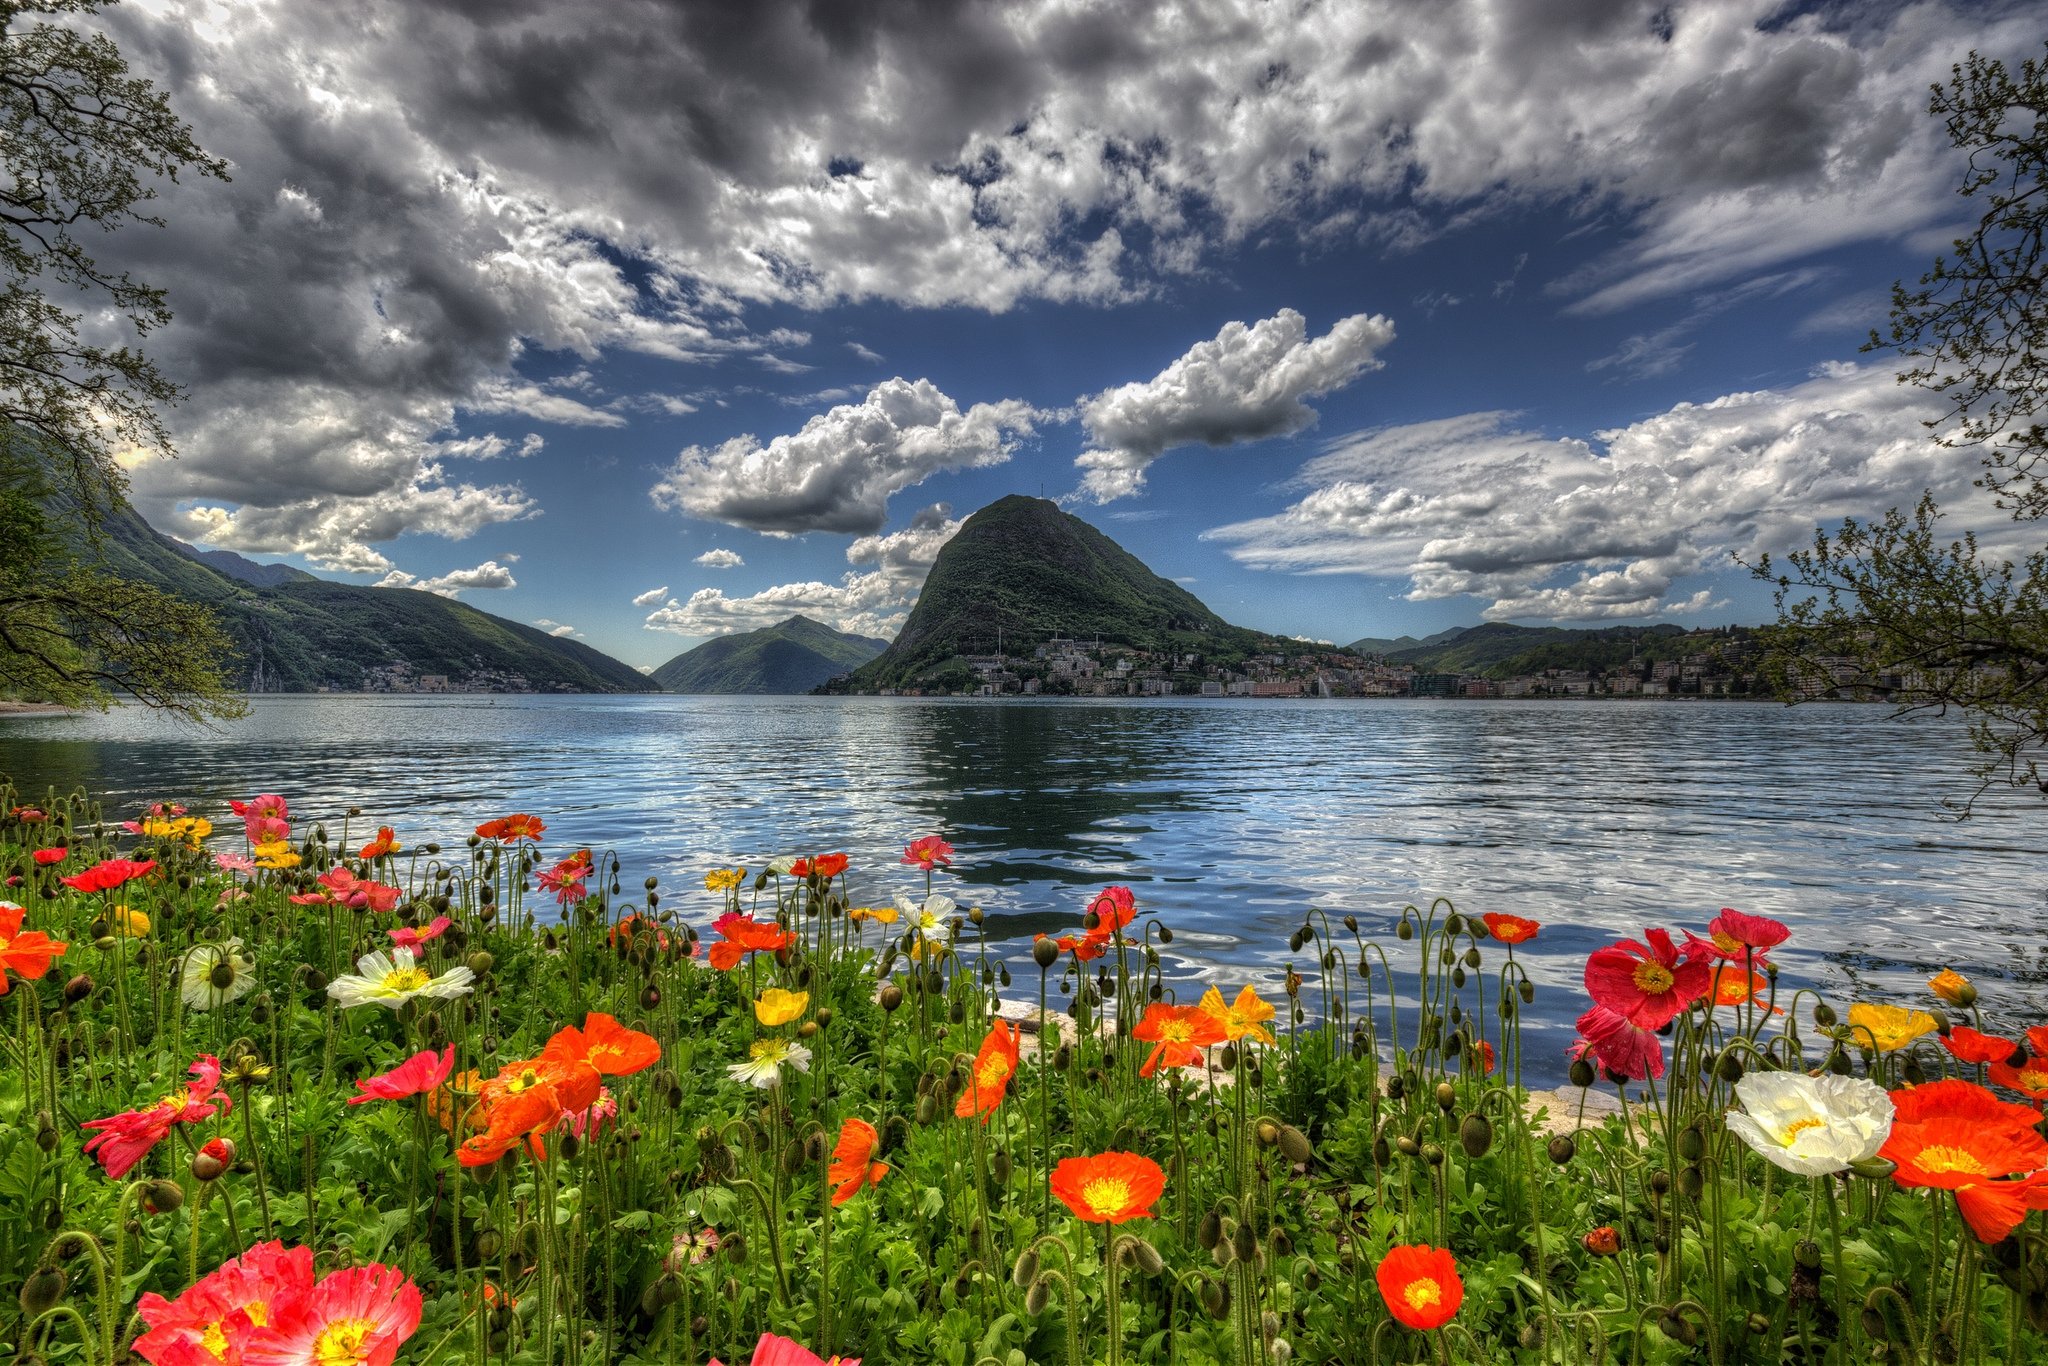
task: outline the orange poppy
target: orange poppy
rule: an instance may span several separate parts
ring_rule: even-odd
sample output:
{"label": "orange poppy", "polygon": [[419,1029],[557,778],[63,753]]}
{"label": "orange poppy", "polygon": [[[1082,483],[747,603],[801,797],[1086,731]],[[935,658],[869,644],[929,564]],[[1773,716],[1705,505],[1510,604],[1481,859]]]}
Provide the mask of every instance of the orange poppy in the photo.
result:
{"label": "orange poppy", "polygon": [[1132,1219],[1154,1217],[1151,1206],[1163,1193],[1165,1178],[1162,1168],[1149,1158],[1126,1152],[1114,1151],[1098,1155],[1065,1158],[1058,1163],[1050,1178],[1052,1192],[1079,1218],[1090,1223],[1119,1224]]}
{"label": "orange poppy", "polygon": [[25,912],[24,907],[0,900],[0,996],[8,992],[7,971],[12,970],[25,981],[38,980],[48,972],[54,960],[68,952],[68,943],[55,941],[42,931],[22,931],[21,927]]}
{"label": "orange poppy", "polygon": [[1156,1045],[1139,1071],[1141,1076],[1151,1077],[1160,1065],[1184,1068],[1201,1062],[1204,1048],[1226,1041],[1227,1031],[1222,1021],[1198,1007],[1153,1003],[1148,1006],[1140,1022],[1133,1029],[1130,1037]]}
{"label": "orange poppy", "polygon": [[1897,1164],[1892,1179],[1901,1187],[1951,1190],[1960,1213],[1980,1242],[2002,1242],[2032,1209],[2048,1206],[2048,1174],[2038,1170],[2048,1164],[2048,1143],[2031,1125],[2039,1117],[2031,1107],[2008,1104],[1971,1083],[1953,1079],[1891,1093],[1895,1111],[1894,1125],[1879,1155]]}
{"label": "orange poppy", "polygon": [[1541,922],[1513,915],[1498,913],[1485,913],[1480,918],[1493,938],[1501,943],[1511,946],[1527,942],[1535,938],[1541,927]]}
{"label": "orange poppy", "polygon": [[2003,1101],[1984,1088],[1966,1080],[1951,1078],[1927,1084],[1895,1090],[1889,1093],[1894,1106],[1894,1126],[1919,1124],[1928,1121],[1950,1118],[1966,1120],[1979,1127],[2030,1130],[2040,1117],[2031,1107]]}
{"label": "orange poppy", "polygon": [[791,868],[792,876],[803,878],[815,876],[822,880],[828,880],[844,872],[849,864],[849,856],[843,853],[833,853],[811,858],[798,858]]}
{"label": "orange poppy", "polygon": [[525,839],[538,843],[546,828],[544,822],[540,818],[524,813],[517,813],[483,823],[475,827],[475,832],[480,838],[510,843]]}
{"label": "orange poppy", "polygon": [[2048,1026],[2035,1026],[2028,1029],[2027,1034],[2028,1045],[2032,1053],[2048,1055]]}
{"label": "orange poppy", "polygon": [[873,1126],[858,1118],[849,1118],[843,1124],[834,1149],[827,1175],[828,1183],[836,1186],[831,1203],[836,1207],[851,1199],[865,1185],[877,1184],[890,1169],[889,1164],[872,1160],[880,1139]]}
{"label": "orange poppy", "polygon": [[955,1113],[957,1117],[980,1116],[984,1124],[1006,1096],[1008,1086],[1018,1067],[1021,1045],[1021,1031],[1011,1022],[997,1018],[992,1024],[980,1047],[970,1072],[969,1079],[956,1101]]}
{"label": "orange poppy", "polygon": [[1454,1318],[1462,1302],[1463,1286],[1451,1251],[1420,1244],[1393,1247],[1376,1269],[1376,1281],[1389,1310],[1395,1319],[1410,1328],[1426,1331],[1440,1328]]}
{"label": "orange poppy", "polygon": [[2010,1061],[2018,1046],[2008,1040],[1985,1034],[1967,1026],[1954,1026],[1948,1034],[1940,1036],[1941,1045],[1954,1057],[1963,1063],[1979,1064]]}
{"label": "orange poppy", "polygon": [[659,1060],[662,1048],[654,1037],[624,1026],[608,1014],[594,1012],[587,1015],[582,1030],[567,1026],[551,1038],[540,1056],[543,1061],[586,1064],[603,1076],[629,1075],[645,1069]]}
{"label": "orange poppy", "polygon": [[399,852],[401,847],[391,826],[380,826],[374,839],[360,848],[360,857],[366,860],[373,860]]}
{"label": "orange poppy", "polygon": [[[1715,968],[1712,982],[1714,1005],[1726,1007],[1739,1006],[1752,1001],[1762,1004],[1764,995],[1770,991],[1770,980],[1762,973],[1751,973],[1748,981],[1744,982],[1744,974],[1740,966],[1723,966]],[[1770,1014],[1783,1014],[1783,1008],[1773,1005],[1768,1007]]]}
{"label": "orange poppy", "polygon": [[1034,936],[1034,942],[1051,938],[1061,953],[1072,953],[1079,962],[1088,962],[1100,957],[1107,951],[1110,942],[1108,934],[1098,936],[1091,933],[1081,936],[1064,935],[1055,937],[1041,933]]}
{"label": "orange poppy", "polygon": [[712,927],[722,938],[709,948],[708,959],[711,966],[721,971],[731,970],[753,952],[781,950],[789,941],[790,935],[773,923],[756,922],[752,917],[735,912],[720,917]]}
{"label": "orange poppy", "polygon": [[2048,1058],[2035,1054],[2027,1057],[2022,1065],[2014,1066],[2008,1057],[1991,1063],[1988,1072],[1989,1079],[1993,1084],[2022,1094],[2036,1102],[2048,1101]]}
{"label": "orange poppy", "polygon": [[493,1162],[531,1134],[536,1157],[542,1155],[537,1132],[552,1127],[565,1112],[580,1113],[596,1102],[602,1089],[601,1076],[591,1064],[577,1057],[546,1056],[510,1064],[478,1087],[477,1108],[483,1117],[484,1131],[465,1140],[456,1151],[459,1163],[469,1167]]}

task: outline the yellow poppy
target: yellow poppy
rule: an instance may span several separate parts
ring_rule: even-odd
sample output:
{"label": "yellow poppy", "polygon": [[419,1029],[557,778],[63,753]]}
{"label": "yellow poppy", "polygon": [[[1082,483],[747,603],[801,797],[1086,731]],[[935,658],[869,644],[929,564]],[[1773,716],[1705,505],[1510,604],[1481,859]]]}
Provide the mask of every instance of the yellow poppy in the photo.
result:
{"label": "yellow poppy", "polygon": [[271,870],[281,870],[298,866],[302,860],[300,855],[289,842],[280,840],[258,844],[254,847],[255,867]]}
{"label": "yellow poppy", "polygon": [[897,923],[899,912],[893,907],[857,907],[847,910],[848,917],[856,922],[869,921],[885,925]]}
{"label": "yellow poppy", "polygon": [[1850,1042],[1856,1046],[1873,1048],[1879,1053],[1889,1053],[1903,1048],[1937,1029],[1937,1020],[1928,1013],[1896,1006],[1866,1003],[1858,1003],[1851,1006],[1848,1017]]}
{"label": "yellow poppy", "polygon": [[1967,1007],[1975,1001],[1977,994],[1972,982],[1951,968],[1945,968],[1929,981],[1927,986],[1937,997],[1950,1004],[1960,1007]]}
{"label": "yellow poppy", "polygon": [[725,868],[712,870],[704,875],[704,885],[708,891],[717,892],[728,891],[738,886],[745,876],[745,868]]}
{"label": "yellow poppy", "polygon": [[803,1014],[810,998],[807,992],[793,992],[780,988],[769,988],[755,1002],[754,1008],[757,1019],[763,1026],[774,1027],[789,1023]]}
{"label": "yellow poppy", "polygon": [[1275,1008],[1258,998],[1252,987],[1246,985],[1231,1004],[1226,1005],[1219,989],[1212,985],[1199,1002],[1199,1008],[1222,1023],[1227,1038],[1234,1041],[1246,1037],[1269,1046],[1275,1045],[1275,1039],[1263,1022],[1275,1018]]}
{"label": "yellow poppy", "polygon": [[140,938],[150,934],[151,922],[147,915],[124,906],[115,906],[109,918],[114,933],[127,938]]}

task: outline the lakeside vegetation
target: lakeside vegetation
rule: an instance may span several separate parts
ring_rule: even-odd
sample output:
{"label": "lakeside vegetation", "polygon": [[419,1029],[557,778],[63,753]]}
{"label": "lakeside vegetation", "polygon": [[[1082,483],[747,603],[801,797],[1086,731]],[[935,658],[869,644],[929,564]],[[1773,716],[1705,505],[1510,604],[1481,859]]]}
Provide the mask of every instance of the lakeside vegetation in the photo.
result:
{"label": "lakeside vegetation", "polygon": [[1955,1362],[2032,1360],[2048,1350],[2047,1030],[2005,1016],[1946,971],[1915,1001],[1824,1002],[1770,962],[1788,932],[1768,917],[1704,908],[1679,939],[1656,927],[1588,957],[1571,1088],[1530,1103],[1520,1022],[1538,990],[1516,957],[1544,927],[1492,908],[1392,907],[1373,924],[1305,909],[1285,973],[1186,999],[1161,974],[1175,931],[1123,886],[1076,899],[1074,925],[1007,966],[941,837],[914,838],[891,867],[859,868],[827,851],[707,869],[680,888],[635,878],[602,850],[547,850],[542,818],[491,817],[443,844],[367,813],[309,822],[272,794],[219,811],[107,811],[83,795],[0,793],[0,1013],[0,1345],[22,1359],[84,1364],[736,1362],[948,1362]]}

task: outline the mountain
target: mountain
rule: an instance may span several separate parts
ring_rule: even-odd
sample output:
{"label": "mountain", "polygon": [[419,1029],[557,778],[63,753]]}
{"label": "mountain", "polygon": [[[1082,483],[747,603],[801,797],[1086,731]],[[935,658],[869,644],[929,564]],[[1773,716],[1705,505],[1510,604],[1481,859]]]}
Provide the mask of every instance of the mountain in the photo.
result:
{"label": "mountain", "polygon": [[874,658],[888,646],[886,641],[840,632],[799,614],[777,624],[750,632],[712,639],[667,661],[653,671],[652,678],[669,692],[699,694],[803,694]]}
{"label": "mountain", "polygon": [[845,685],[848,691],[868,692],[883,688],[963,686],[969,676],[965,656],[1026,653],[1057,636],[1129,646],[1158,653],[1195,653],[1212,662],[1229,663],[1268,649],[1299,649],[1291,642],[1228,624],[1182,587],[1159,576],[1100,531],[1047,500],[1011,494],[975,512],[940,552],[902,631],[882,654],[856,671]]}
{"label": "mountain", "polygon": [[1601,628],[1528,627],[1502,623],[1452,629],[1418,642],[1364,640],[1347,647],[1357,653],[1378,655],[1391,664],[1407,664],[1423,672],[1466,673],[1502,678],[1536,673],[1546,669],[1587,669],[1604,672],[1619,668],[1632,659],[1659,660],[1712,652],[1721,647],[1746,644],[1747,632],[1738,627],[1692,631],[1671,623]]}
{"label": "mountain", "polygon": [[1386,656],[1392,653],[1417,649],[1449,642],[1470,628],[1455,627],[1420,639],[1410,636],[1404,636],[1392,639],[1380,638],[1365,638],[1352,642],[1343,648],[1353,653],[1371,656]]}
{"label": "mountain", "polygon": [[332,582],[283,566],[260,565],[229,553],[201,551],[156,531],[124,504],[107,517],[98,551],[107,572],[146,582],[212,608],[240,653],[235,681],[251,692],[298,692],[329,688],[348,691],[436,674],[476,691],[647,692],[656,686],[637,670],[585,645],[419,590],[374,588]]}

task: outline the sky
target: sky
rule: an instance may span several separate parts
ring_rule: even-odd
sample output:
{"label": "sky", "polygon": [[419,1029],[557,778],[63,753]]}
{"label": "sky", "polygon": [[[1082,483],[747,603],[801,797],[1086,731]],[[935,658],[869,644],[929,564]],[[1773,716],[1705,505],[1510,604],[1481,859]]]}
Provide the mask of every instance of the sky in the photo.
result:
{"label": "sky", "polygon": [[446,594],[650,667],[708,637],[805,614],[872,636],[898,628],[940,546],[973,510],[1009,492],[1055,498],[1240,625],[1339,643],[1481,622],[1717,624],[1770,618],[1770,594],[1742,565],[1936,490],[1954,525],[2000,534],[2001,518],[1971,486],[1973,458],[1930,439],[1937,402],[1896,382],[1897,356],[1859,348],[1886,321],[1890,283],[1917,277],[1966,222],[1960,160],[1926,110],[1928,88],[1971,48],[2012,60],[2039,51],[2039,11],[2026,4],[1395,0],[1017,0],[603,0],[129,0],[95,19],[231,171],[162,186],[159,228],[124,228],[101,254],[167,291],[175,320],[146,343],[188,398],[169,415],[179,458],[131,461],[136,506],[169,534],[351,582]]}

